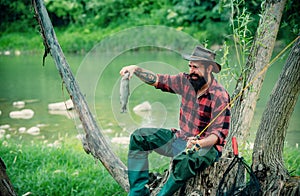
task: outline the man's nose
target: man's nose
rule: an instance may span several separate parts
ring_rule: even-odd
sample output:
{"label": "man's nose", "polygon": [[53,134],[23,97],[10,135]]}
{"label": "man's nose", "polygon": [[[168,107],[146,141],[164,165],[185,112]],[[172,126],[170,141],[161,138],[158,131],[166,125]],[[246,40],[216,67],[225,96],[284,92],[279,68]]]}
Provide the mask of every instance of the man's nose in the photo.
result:
{"label": "man's nose", "polygon": [[195,74],[199,75],[196,68],[191,68],[190,70],[190,74]]}
{"label": "man's nose", "polygon": [[190,72],[193,72],[194,73],[196,69],[192,66],[189,67]]}

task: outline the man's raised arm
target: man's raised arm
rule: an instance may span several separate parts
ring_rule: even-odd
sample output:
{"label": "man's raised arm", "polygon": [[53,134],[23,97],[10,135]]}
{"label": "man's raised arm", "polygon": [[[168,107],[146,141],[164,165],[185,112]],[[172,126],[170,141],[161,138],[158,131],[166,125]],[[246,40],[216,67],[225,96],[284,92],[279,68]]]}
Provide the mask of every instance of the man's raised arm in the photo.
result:
{"label": "man's raised arm", "polygon": [[134,74],[141,80],[147,84],[151,85],[156,87],[158,83],[158,78],[156,74],[151,71],[141,68],[136,65],[129,65],[131,66],[126,66],[121,69],[120,73],[122,76],[127,72],[131,73],[130,74],[129,78],[131,78],[133,75]]}

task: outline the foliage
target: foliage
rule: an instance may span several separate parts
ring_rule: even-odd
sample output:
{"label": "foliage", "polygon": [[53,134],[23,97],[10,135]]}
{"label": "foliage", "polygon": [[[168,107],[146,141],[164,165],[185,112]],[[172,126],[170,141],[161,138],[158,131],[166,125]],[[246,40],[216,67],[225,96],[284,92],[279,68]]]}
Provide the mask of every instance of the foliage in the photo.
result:
{"label": "foliage", "polygon": [[[221,4],[221,8],[223,9],[227,8],[231,10],[229,25],[230,24],[232,34],[227,37],[230,37],[227,42],[225,39],[221,48],[221,52],[223,55],[220,61],[222,68],[222,72],[218,79],[226,78],[226,80],[222,82],[228,90],[231,83],[238,81],[240,77],[240,74],[245,74],[244,66],[246,63],[246,58],[250,53],[250,49],[254,35],[254,32],[251,30],[254,22],[257,22],[251,13],[246,9],[249,7],[251,8],[251,4],[249,5],[249,1],[239,0],[223,0]],[[234,59],[228,59],[228,55],[233,53],[235,54],[231,56],[237,57]]]}
{"label": "foliage", "polygon": [[0,36],[4,33],[19,32],[21,33],[27,31],[28,29],[33,30],[36,23],[35,19],[34,18],[33,10],[31,9],[30,8],[31,0],[24,0],[12,1],[0,0],[0,11],[1,9],[0,16],[0,27],[1,31],[0,32]]}
{"label": "foliage", "polygon": [[1,158],[3,159],[7,167],[7,173],[18,195],[22,195],[30,191],[32,195],[127,195],[124,191],[114,180],[100,163],[95,162],[92,157],[85,154],[83,150],[79,151],[76,151],[73,146],[64,145],[60,148],[48,147],[43,144],[17,144],[8,143],[7,141],[2,141],[0,149]]}
{"label": "foliage", "polygon": [[299,12],[300,8],[300,1],[296,0],[287,0],[286,6],[283,15],[283,17],[281,25],[281,29],[279,32],[279,38],[295,37],[300,34],[300,16]]}
{"label": "foliage", "polygon": [[231,0],[229,4],[224,6],[226,7],[230,7],[231,9],[230,25],[232,29],[233,42],[236,59],[236,60],[232,62],[232,67],[233,65],[234,69],[230,69],[231,73],[231,74],[236,81],[240,78],[240,74],[245,74],[244,66],[246,63],[246,58],[250,53],[250,49],[254,35],[254,32],[251,31],[250,24],[254,22],[256,20],[252,17],[251,13],[247,10],[246,3],[244,0],[239,1],[235,0]]}
{"label": "foliage", "polygon": [[[91,47],[107,34],[123,29],[141,25],[164,25],[176,28],[190,34],[201,42],[205,42],[209,45],[217,44],[221,44],[225,41],[229,41],[228,36],[232,30],[229,25],[233,17],[239,16],[238,20],[234,21],[235,25],[247,31],[241,38],[250,40],[256,28],[259,15],[257,12],[260,8],[262,1],[215,0],[211,1],[189,0],[182,1],[178,0],[164,0],[160,1],[150,0],[106,0],[102,1],[98,0],[66,0],[62,1],[48,0],[44,0],[45,4],[52,22],[56,31],[65,32],[63,40],[72,45],[66,45],[72,49],[65,52],[71,52],[91,49]],[[18,47],[23,50],[26,50],[31,41],[26,39],[38,30],[38,25],[34,18],[34,14],[31,4],[31,0],[24,0],[8,1],[0,0],[0,9],[6,11],[0,13],[1,19],[0,28],[1,46],[0,50],[5,50]],[[283,20],[282,30],[278,33],[280,38],[289,39],[299,33],[299,16],[298,12],[300,3],[294,0],[288,0]],[[18,33],[23,36],[23,41],[19,39],[15,40],[15,36],[10,37],[10,33]],[[235,4],[233,9],[228,5]],[[242,29],[236,28],[240,33]],[[71,32],[70,37],[65,36]],[[28,44],[23,44],[18,41],[24,42]]]}

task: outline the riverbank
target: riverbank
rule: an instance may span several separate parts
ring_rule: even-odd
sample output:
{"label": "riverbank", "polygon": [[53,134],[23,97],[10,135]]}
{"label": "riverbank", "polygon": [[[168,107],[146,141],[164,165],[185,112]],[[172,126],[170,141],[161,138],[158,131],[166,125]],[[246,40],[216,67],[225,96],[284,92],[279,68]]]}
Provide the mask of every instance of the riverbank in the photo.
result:
{"label": "riverbank", "polygon": [[[0,55],[15,55],[17,56],[23,54],[34,54],[43,52],[44,50],[43,42],[41,34],[38,32],[26,32],[22,33],[11,33],[2,35],[0,41]],[[88,51],[98,42],[102,39],[105,34],[98,31],[96,32],[89,32],[83,33],[79,31],[81,30],[73,31],[70,29],[66,30],[62,29],[55,29],[56,35],[60,44],[62,48],[65,53],[85,54]]]}

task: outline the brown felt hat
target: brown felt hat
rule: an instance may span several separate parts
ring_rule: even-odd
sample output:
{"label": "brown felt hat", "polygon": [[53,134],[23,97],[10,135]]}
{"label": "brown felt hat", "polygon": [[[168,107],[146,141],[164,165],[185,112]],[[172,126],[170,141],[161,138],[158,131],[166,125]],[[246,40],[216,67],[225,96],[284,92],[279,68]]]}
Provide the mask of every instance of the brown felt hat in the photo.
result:
{"label": "brown felt hat", "polygon": [[212,72],[213,71],[215,73],[219,73],[221,69],[221,65],[216,62],[215,63],[215,58],[216,54],[212,51],[205,48],[201,46],[196,46],[192,54],[190,55],[183,55],[183,57],[185,60],[192,61],[201,61],[212,62],[213,68]]}

